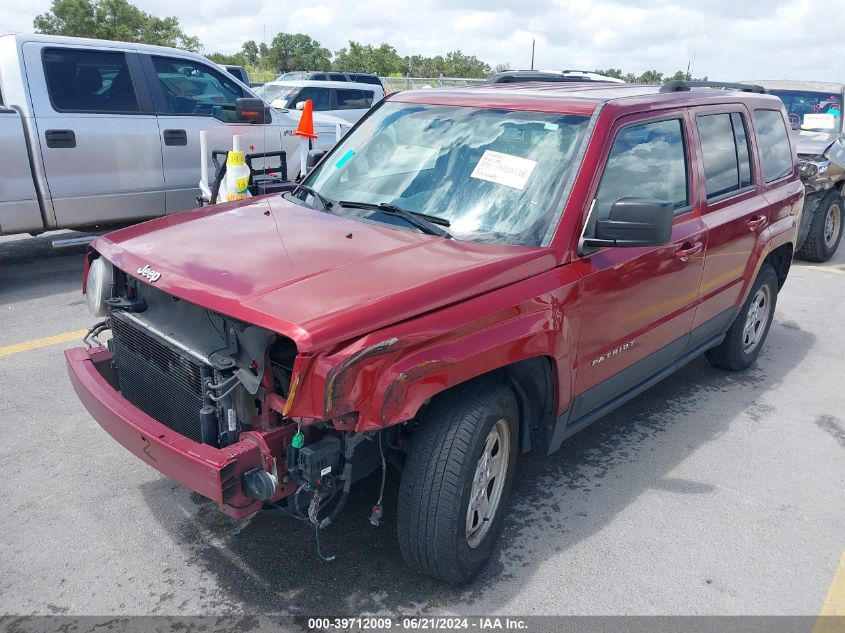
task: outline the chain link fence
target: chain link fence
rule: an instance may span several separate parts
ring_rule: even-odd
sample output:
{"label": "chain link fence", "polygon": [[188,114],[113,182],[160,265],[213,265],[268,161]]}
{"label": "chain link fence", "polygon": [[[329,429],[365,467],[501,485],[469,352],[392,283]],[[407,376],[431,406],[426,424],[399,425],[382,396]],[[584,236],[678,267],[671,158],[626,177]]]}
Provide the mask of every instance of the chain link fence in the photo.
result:
{"label": "chain link fence", "polygon": [[426,88],[449,87],[457,87],[471,85],[483,84],[486,79],[475,79],[448,77],[423,78],[417,77],[380,77],[387,94],[403,90]]}

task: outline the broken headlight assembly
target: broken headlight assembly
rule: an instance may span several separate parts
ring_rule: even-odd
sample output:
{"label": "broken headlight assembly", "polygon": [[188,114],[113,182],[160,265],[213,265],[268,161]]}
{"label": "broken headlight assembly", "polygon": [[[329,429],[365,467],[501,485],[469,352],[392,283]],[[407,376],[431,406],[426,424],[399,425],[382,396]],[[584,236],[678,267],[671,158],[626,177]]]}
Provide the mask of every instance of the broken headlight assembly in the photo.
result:
{"label": "broken headlight assembly", "polygon": [[819,160],[815,159],[803,159],[799,161],[799,172],[802,179],[808,179],[812,180],[825,173],[830,165],[830,161],[823,159]]}

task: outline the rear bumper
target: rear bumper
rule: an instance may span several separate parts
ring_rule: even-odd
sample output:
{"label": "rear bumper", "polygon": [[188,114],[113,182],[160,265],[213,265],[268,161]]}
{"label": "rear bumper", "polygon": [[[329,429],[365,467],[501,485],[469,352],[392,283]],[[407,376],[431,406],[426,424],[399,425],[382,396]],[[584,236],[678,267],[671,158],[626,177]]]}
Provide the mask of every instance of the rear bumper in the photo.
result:
{"label": "rear bumper", "polygon": [[111,354],[106,348],[75,348],[64,351],[71,384],[82,403],[98,424],[116,440],[136,456],[163,474],[184,486],[218,503],[222,511],[235,518],[243,518],[259,510],[262,503],[243,494],[243,473],[256,468],[265,468],[268,456],[261,451],[263,442],[244,440],[220,449],[196,442],[170,429],[149,416],[125,399],[109,382],[104,374],[111,361]]}

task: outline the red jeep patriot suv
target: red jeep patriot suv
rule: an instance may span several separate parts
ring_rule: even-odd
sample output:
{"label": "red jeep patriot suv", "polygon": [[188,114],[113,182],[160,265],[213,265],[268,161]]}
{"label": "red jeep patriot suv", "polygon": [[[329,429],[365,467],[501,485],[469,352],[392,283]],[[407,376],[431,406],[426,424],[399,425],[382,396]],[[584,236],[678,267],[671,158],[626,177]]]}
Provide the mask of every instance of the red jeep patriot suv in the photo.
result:
{"label": "red jeep patriot suv", "polygon": [[[223,512],[240,520],[271,504],[323,529],[343,509],[352,483],[389,466],[402,470],[397,516],[400,551],[410,567],[448,581],[466,582],[483,565],[501,532],[518,453],[552,453],[567,438],[702,353],[716,366],[739,371],[754,363],[769,330],[778,293],[789,271],[804,195],[781,101],[747,86],[733,90],[674,83],[669,85],[539,84],[403,92],[387,98],[332,149],[294,191],[180,213],[96,238],[86,259],[85,290],[90,309],[102,319],[86,338],[87,346],[66,351],[70,380],[95,421],[136,456],[179,483],[217,502]],[[377,525],[382,511],[379,499],[370,518]],[[105,345],[96,338],[105,329],[112,333]]]}

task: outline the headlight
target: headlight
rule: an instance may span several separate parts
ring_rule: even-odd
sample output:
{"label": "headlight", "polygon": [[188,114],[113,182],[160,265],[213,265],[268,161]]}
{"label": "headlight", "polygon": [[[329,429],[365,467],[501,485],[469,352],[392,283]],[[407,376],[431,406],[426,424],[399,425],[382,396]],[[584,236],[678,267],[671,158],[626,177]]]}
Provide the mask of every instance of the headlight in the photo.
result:
{"label": "headlight", "polygon": [[830,164],[830,160],[799,160],[799,171],[801,176],[809,179],[813,179],[826,172]]}
{"label": "headlight", "polygon": [[89,310],[93,315],[98,317],[105,316],[108,312],[105,301],[110,297],[112,282],[113,284],[113,268],[111,264],[101,256],[93,261],[90,265],[87,278],[85,299]]}

